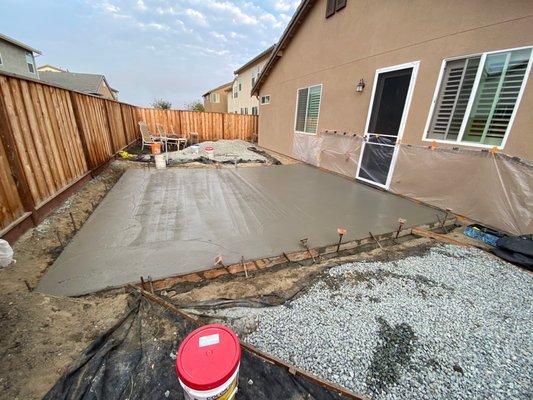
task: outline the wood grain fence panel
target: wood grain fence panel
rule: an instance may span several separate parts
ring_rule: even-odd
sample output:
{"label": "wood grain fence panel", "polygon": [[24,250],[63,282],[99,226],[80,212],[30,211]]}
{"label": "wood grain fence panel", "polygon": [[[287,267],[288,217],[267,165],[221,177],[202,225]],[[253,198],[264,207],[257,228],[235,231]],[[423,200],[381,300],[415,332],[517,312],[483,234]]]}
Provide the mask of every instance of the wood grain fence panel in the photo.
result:
{"label": "wood grain fence panel", "polygon": [[10,166],[2,138],[0,136],[0,230],[2,230],[18,219],[25,212],[24,207],[18,193],[16,184],[11,172]]}
{"label": "wood grain fence panel", "polygon": [[122,117],[121,111],[121,107],[119,103],[110,101],[106,101],[105,104],[108,119],[114,146],[113,148],[113,152],[117,152],[124,147],[129,143],[126,136],[125,128]]}
{"label": "wood grain fence panel", "polygon": [[134,114],[134,107],[124,104],[120,104],[121,111],[123,120],[123,124],[127,143],[129,144],[131,143],[140,136],[140,132]]}
{"label": "wood grain fence panel", "polygon": [[82,135],[84,136],[84,142],[87,147],[87,152],[89,159],[90,170],[97,168],[109,160],[114,153],[111,141],[111,134],[108,127],[105,104],[105,100],[83,95],[78,93],[74,93],[74,97],[77,109],[79,110]]}

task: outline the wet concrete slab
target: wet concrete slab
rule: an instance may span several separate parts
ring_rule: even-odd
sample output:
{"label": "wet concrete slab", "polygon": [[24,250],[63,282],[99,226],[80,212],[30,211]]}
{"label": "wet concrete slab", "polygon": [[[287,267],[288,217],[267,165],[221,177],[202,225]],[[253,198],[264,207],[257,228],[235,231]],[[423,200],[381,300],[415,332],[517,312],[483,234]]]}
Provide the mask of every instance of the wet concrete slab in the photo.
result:
{"label": "wet concrete slab", "polygon": [[394,195],[303,164],[294,165],[228,169],[181,169],[153,170],[129,169],[108,194],[44,276],[38,286],[37,290],[56,295],[80,295],[139,281],[141,276],[158,279],[212,268],[215,257],[222,255],[225,264],[237,263],[243,256],[246,260],[278,255],[285,252],[303,250],[298,240],[308,237],[310,248],[332,244],[338,240],[337,227],[345,227],[348,231],[345,240],[367,237],[370,231],[374,234],[388,233],[396,230],[398,218],[408,219],[406,226],[413,226],[434,222],[436,210]]}

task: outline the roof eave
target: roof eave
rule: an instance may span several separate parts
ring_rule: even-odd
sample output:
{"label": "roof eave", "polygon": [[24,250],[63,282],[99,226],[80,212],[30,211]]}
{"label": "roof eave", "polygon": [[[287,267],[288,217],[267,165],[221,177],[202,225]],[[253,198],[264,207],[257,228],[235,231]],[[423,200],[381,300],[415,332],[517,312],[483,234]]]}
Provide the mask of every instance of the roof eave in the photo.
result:
{"label": "roof eave", "polygon": [[315,2],[317,0],[303,0],[298,8],[281,36],[265,66],[261,72],[251,92],[252,95],[258,95],[261,87],[274,65],[281,56],[280,51],[284,49],[291,37],[297,27],[306,13]]}
{"label": "roof eave", "polygon": [[274,44],[246,63],[242,66],[233,72],[236,76],[237,75],[251,66],[256,63],[260,61],[270,54],[272,53],[276,46],[276,44]]}

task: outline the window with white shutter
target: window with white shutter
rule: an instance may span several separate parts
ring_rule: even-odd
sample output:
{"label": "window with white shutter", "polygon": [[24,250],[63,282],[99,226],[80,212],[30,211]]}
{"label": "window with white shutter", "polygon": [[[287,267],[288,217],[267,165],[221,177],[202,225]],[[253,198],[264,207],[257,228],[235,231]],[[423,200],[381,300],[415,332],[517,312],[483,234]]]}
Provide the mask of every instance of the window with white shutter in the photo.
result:
{"label": "window with white shutter", "polygon": [[297,93],[297,104],[295,126],[295,130],[296,132],[316,134],[318,125],[318,119],[320,107],[322,86],[320,85],[299,89]]}
{"label": "window with white shutter", "polygon": [[434,139],[454,142],[478,144],[486,146],[501,146],[510,128],[510,124],[518,104],[519,98],[527,79],[527,73],[531,59],[532,48],[486,53],[478,56],[446,61],[439,90],[434,103],[433,113],[426,134],[426,139]]}

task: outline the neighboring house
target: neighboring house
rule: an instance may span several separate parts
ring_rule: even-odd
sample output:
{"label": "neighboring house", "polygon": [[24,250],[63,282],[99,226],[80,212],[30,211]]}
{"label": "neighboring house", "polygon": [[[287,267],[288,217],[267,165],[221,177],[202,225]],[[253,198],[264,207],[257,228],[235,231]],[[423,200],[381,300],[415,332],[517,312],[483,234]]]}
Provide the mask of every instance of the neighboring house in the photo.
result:
{"label": "neighboring house", "polygon": [[228,113],[228,93],[231,89],[233,83],[231,82],[225,84],[211,90],[203,94],[204,107],[206,112],[217,112]]}
{"label": "neighboring house", "polygon": [[35,54],[41,55],[41,52],[21,42],[0,33],[0,71],[4,71],[10,73],[37,79],[38,75],[36,68],[35,58]]}
{"label": "neighboring house", "polygon": [[44,65],[38,68],[40,79],[45,82],[72,90],[94,95],[109,99],[118,100],[118,91],[109,85],[105,76],[100,74],[74,73],[68,71],[51,65]]}
{"label": "neighboring house", "polygon": [[[494,0],[446,1],[406,0],[303,0],[275,48],[252,91],[261,98],[268,98],[268,104],[260,106],[259,144],[264,147],[346,175],[372,185],[444,208],[449,206],[455,212],[512,233],[533,233],[533,207],[530,199],[533,180],[533,86],[530,80],[533,39],[533,2],[529,0]],[[351,135],[331,135],[332,130]]]}
{"label": "neighboring house", "polygon": [[235,76],[232,88],[232,92],[228,102],[228,112],[234,113],[258,115],[258,111],[259,101],[256,96],[252,96],[251,91],[258,77],[270,56],[275,46],[271,46],[238,69],[234,72]]}

